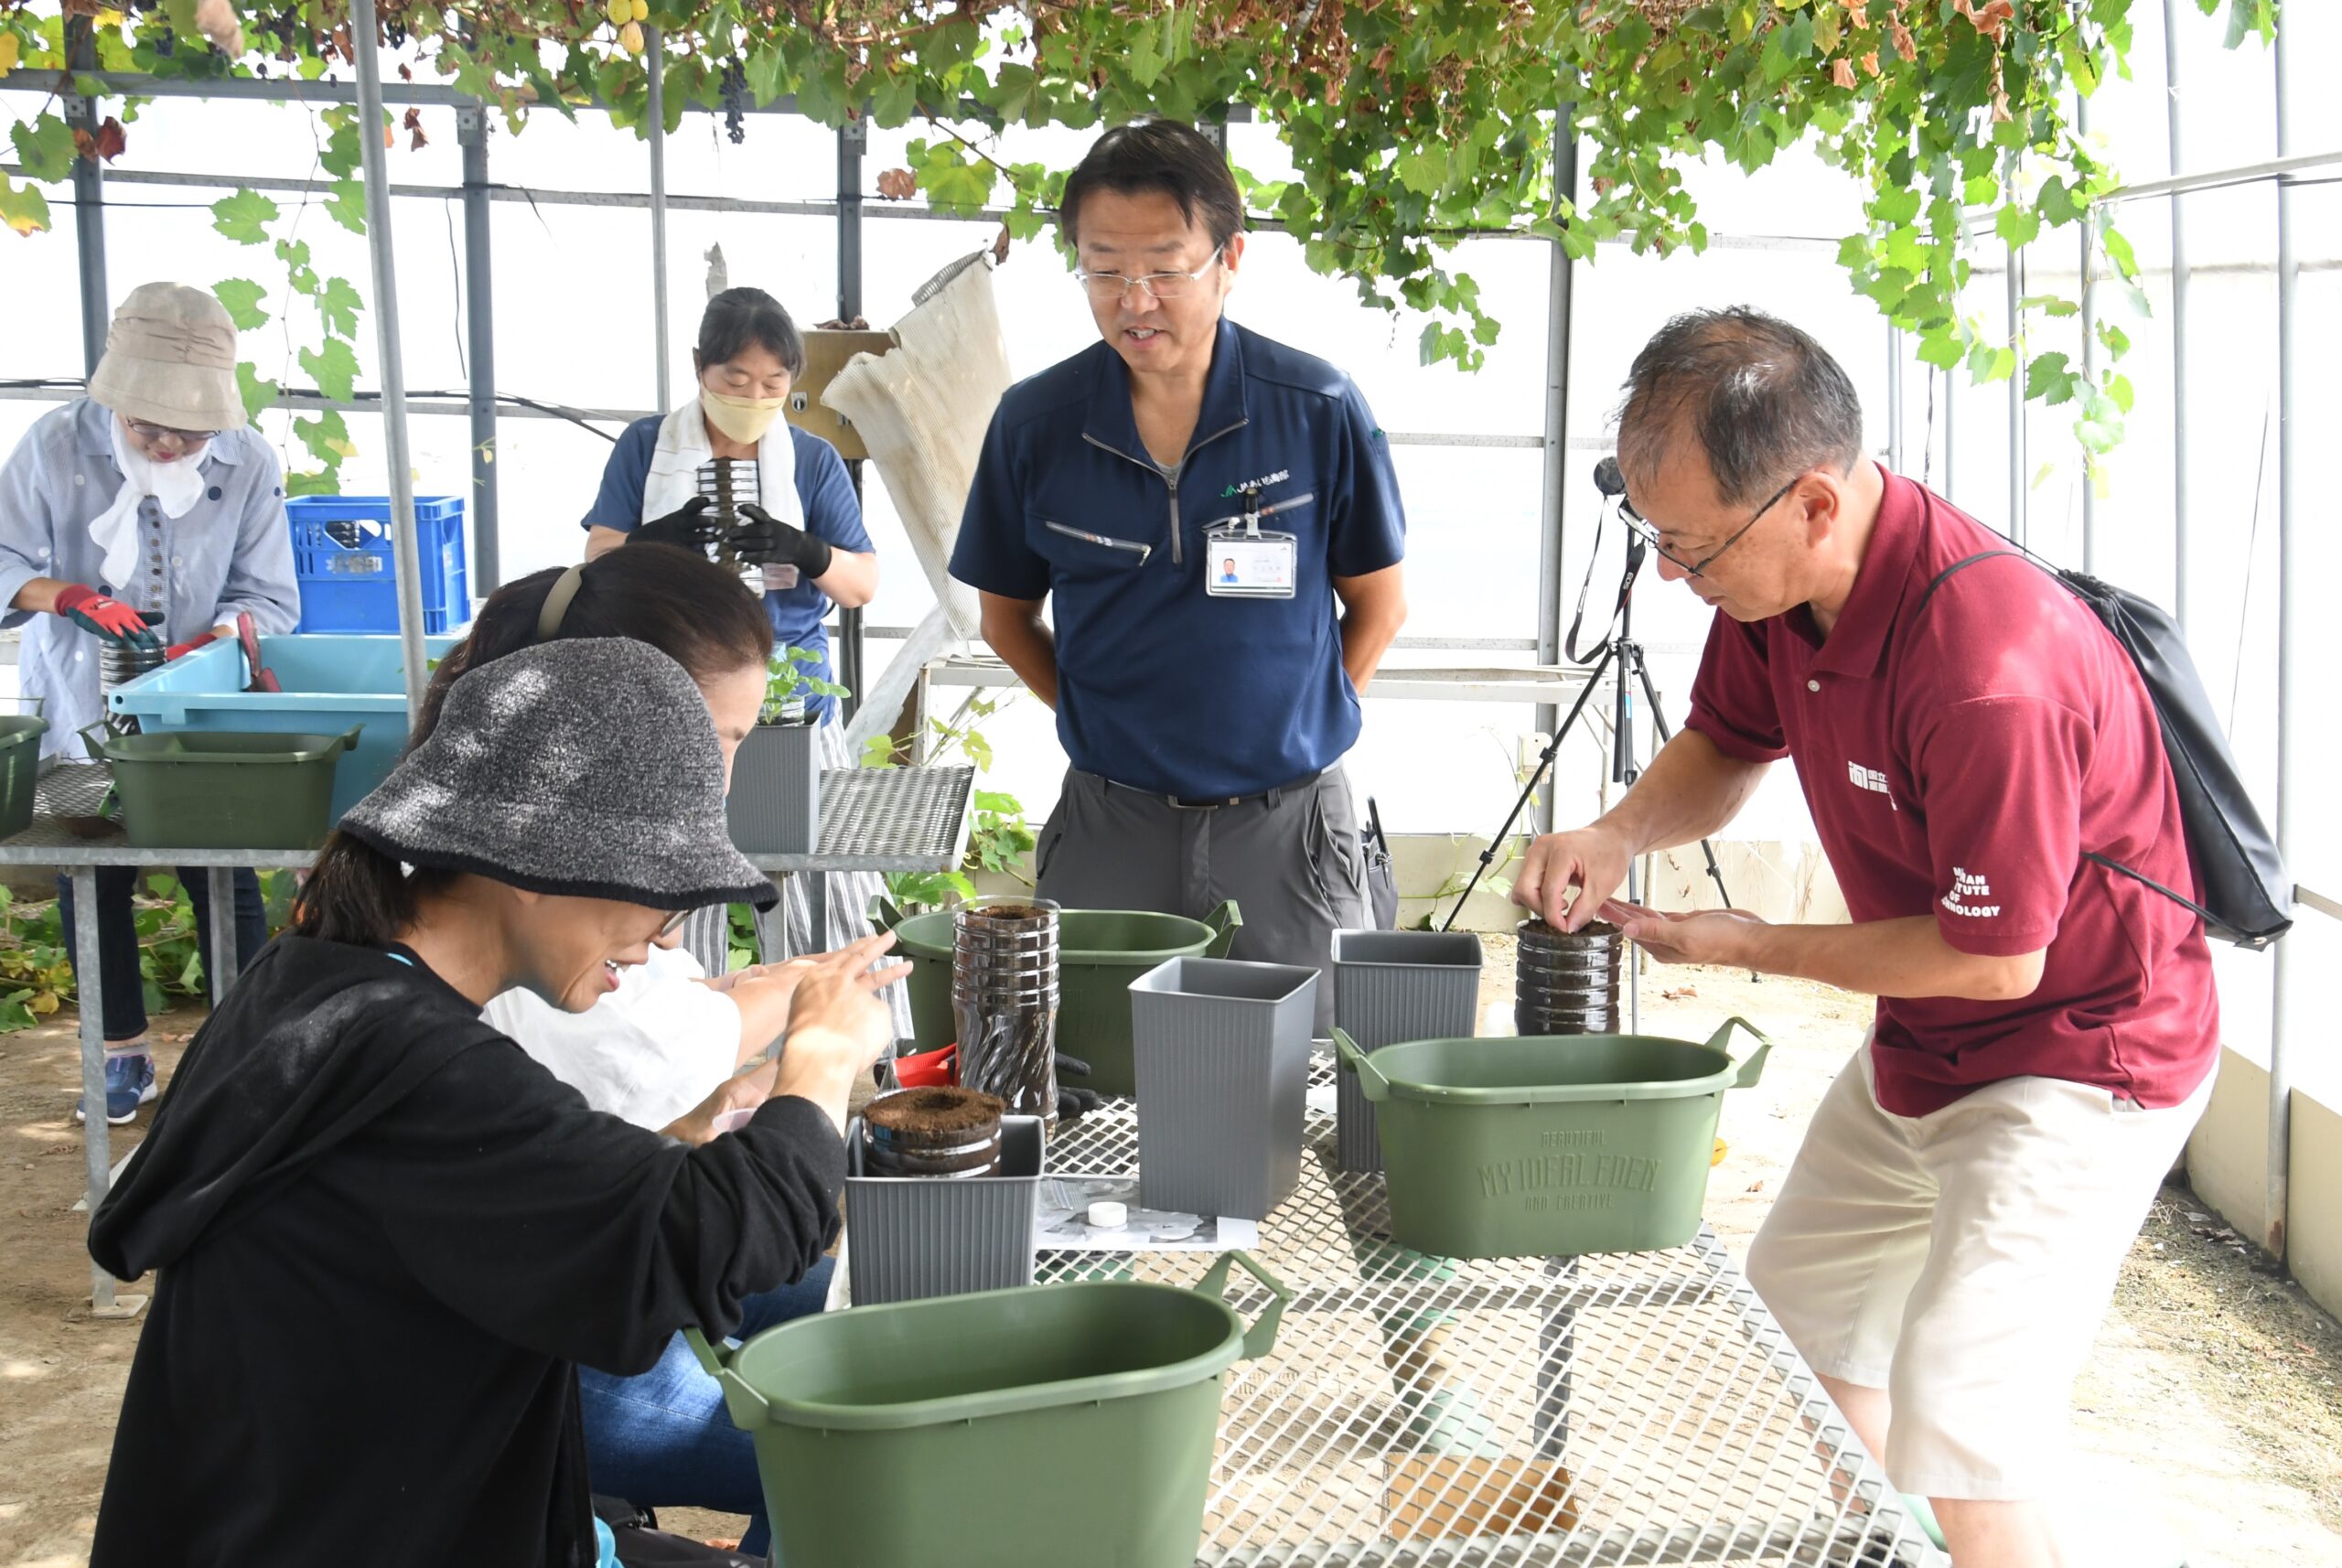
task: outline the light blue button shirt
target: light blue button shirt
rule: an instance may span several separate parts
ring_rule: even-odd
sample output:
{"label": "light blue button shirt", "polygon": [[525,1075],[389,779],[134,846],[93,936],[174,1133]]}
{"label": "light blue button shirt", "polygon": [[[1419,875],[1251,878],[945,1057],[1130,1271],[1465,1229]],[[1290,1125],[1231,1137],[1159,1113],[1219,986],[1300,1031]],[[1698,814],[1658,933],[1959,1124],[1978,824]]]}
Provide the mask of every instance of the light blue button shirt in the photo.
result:
{"label": "light blue button shirt", "polygon": [[[36,576],[85,585],[143,611],[163,611],[169,641],[185,640],[249,612],[261,634],[289,634],[300,619],[299,599],[279,467],[268,445],[249,429],[220,433],[199,459],[208,488],[193,508],[178,519],[166,518],[151,496],[142,505],[138,525],[139,567],[133,583],[101,582],[102,552],[91,536],[90,524],[111,506],[124,480],[111,453],[110,410],[82,397],[40,417],[0,469],[0,606],[6,606]],[[78,731],[102,716],[97,658],[103,640],[59,616],[11,608],[0,617],[0,627],[24,627],[19,674],[23,694],[44,698],[43,755],[84,755]]]}

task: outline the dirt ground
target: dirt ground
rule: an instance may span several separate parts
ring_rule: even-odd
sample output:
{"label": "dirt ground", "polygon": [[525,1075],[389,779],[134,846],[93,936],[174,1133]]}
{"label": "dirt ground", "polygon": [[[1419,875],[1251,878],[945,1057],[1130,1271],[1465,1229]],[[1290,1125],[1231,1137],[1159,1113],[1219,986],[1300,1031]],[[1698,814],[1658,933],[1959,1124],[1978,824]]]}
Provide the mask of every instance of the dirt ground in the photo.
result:
{"label": "dirt ground", "polygon": [[[2167,1187],[2131,1255],[2090,1364],[2075,1390],[2076,1499],[2082,1529],[2102,1546],[2088,1559],[2135,1565],[2155,1562],[2151,1543],[2177,1543],[2195,1568],[2342,1565],[2342,1330],[2288,1282],[2260,1272],[2185,1189]],[[0,1568],[58,1568],[84,1563],[119,1400],[140,1324],[88,1317],[89,1265],[81,1243],[82,1144],[69,1117],[79,1078],[70,1015],[40,1030],[0,1038]],[[1729,1150],[1715,1173],[1707,1213],[1729,1247],[1743,1251],[1796,1148],[1810,1110],[1861,1036],[1868,1004],[1819,986],[1709,970],[1652,970],[1644,988],[1646,1030],[1702,1037],[1734,1013],[1757,1023],[1776,1042],[1760,1085],[1729,1097],[1722,1131]],[[1509,942],[1490,940],[1483,1033],[1509,1033]],[[158,1065],[167,1076],[199,1015],[183,1013],[157,1023]],[[669,1526],[715,1534],[737,1525],[714,1515],[670,1514]],[[117,1158],[143,1130],[150,1112],[114,1134]],[[2135,1545],[2104,1547],[2116,1520]]]}

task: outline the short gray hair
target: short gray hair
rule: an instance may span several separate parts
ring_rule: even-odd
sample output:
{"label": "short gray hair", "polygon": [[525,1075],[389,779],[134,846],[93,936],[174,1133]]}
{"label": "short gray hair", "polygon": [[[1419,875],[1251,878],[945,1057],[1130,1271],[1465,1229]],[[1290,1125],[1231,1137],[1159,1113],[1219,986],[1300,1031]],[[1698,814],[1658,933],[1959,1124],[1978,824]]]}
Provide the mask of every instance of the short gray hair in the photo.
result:
{"label": "short gray hair", "polygon": [[1849,471],[1863,455],[1862,410],[1844,370],[1811,337],[1792,325],[1748,306],[1678,314],[1649,340],[1633,362],[1617,414],[1619,463],[1630,477],[1656,475],[1674,437],[1687,425],[1704,451],[1719,496],[1727,505],[1747,504],[1784,479],[1819,465]]}

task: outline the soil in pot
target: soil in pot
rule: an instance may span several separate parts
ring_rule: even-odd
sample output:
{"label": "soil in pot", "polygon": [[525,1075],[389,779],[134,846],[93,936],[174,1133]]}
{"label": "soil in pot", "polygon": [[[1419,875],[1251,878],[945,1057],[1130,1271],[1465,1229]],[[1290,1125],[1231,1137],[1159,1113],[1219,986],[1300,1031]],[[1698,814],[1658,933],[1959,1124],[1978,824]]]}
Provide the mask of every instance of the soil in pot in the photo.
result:
{"label": "soil in pot", "polygon": [[965,1177],[990,1174],[997,1167],[1000,1153],[1000,1122],[1006,1106],[995,1096],[962,1087],[940,1085],[903,1090],[873,1099],[862,1112],[865,1133],[864,1169],[870,1176],[930,1176]]}

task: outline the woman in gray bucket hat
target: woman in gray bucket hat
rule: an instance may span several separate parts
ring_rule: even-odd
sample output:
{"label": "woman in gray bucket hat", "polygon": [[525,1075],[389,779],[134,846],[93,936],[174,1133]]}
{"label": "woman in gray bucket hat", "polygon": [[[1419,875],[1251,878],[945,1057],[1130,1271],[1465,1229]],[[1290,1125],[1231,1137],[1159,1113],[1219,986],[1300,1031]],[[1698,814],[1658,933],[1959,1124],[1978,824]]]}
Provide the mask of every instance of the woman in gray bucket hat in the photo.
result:
{"label": "woman in gray bucket hat", "polygon": [[91,1563],[590,1564],[595,1557],[575,1367],[647,1370],[682,1325],[729,1333],[745,1298],[795,1278],[821,1256],[837,1229],[846,1092],[891,1036],[876,988],[902,972],[869,969],[890,939],[875,938],[819,961],[796,989],[778,1080],[743,1128],[694,1147],[595,1112],[479,1017],[488,998],[516,984],[579,1011],[671,933],[672,913],[727,900],[770,901],[772,886],[729,843],[723,810],[726,755],[701,687],[671,658],[629,639],[564,639],[497,658],[452,683],[435,727],[328,842],[285,936],[269,947],[190,1045],[137,1160],[92,1219],[91,1254],[122,1278],[162,1269],[129,1378]]}

